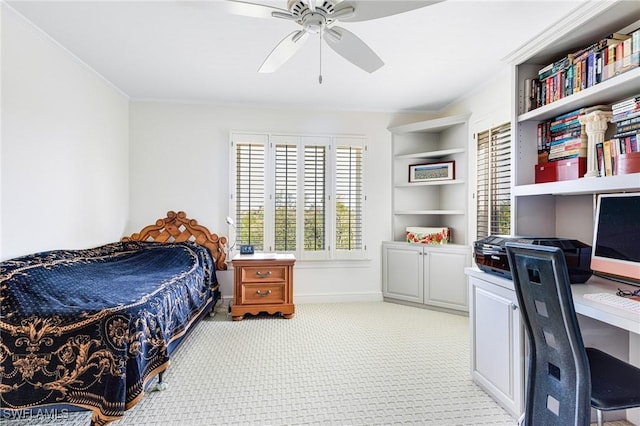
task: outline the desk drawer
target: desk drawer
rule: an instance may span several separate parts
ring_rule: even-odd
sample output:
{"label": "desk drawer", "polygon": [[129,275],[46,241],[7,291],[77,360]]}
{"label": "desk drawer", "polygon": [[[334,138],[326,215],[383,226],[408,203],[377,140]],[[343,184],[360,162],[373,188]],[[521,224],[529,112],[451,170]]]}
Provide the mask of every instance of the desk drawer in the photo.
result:
{"label": "desk drawer", "polygon": [[273,282],[284,281],[286,278],[286,266],[268,266],[246,266],[241,269],[241,280],[243,283],[252,282]]}
{"label": "desk drawer", "polygon": [[280,283],[265,283],[261,284],[259,283],[251,284],[243,283],[241,291],[241,304],[272,304],[285,303],[285,282]]}

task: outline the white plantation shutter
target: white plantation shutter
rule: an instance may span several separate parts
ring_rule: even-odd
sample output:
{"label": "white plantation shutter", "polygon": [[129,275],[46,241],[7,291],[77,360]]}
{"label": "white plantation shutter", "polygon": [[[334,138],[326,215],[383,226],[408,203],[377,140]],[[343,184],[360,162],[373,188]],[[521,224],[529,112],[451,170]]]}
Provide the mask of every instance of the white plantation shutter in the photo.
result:
{"label": "white plantation shutter", "polygon": [[256,251],[294,252],[297,258],[303,260],[323,260],[335,258],[363,258],[365,249],[364,236],[364,138],[343,137],[254,134],[232,134],[232,152],[231,213],[236,216],[237,244],[253,244]]}
{"label": "white plantation shutter", "polygon": [[236,176],[235,175],[236,187],[235,192],[236,232],[237,244],[253,244],[256,250],[263,250],[264,246],[265,190],[265,143],[235,142]]}
{"label": "white plantation shutter", "polygon": [[363,181],[363,146],[343,146],[337,145],[336,150],[336,170],[335,193],[336,217],[336,250],[361,250],[363,246],[363,202],[364,198]]}
{"label": "white plantation shutter", "polygon": [[292,252],[296,250],[297,197],[297,149],[296,145],[275,144],[275,225],[274,229],[275,233],[275,251],[280,252]]}
{"label": "white plantation shutter", "polygon": [[308,145],[304,147],[304,251],[324,251],[326,247],[326,165],[327,150],[326,146]]}
{"label": "white plantation shutter", "polygon": [[510,227],[511,211],[510,197],[511,179],[511,160],[510,156],[511,134],[510,124],[507,123],[477,134],[477,188],[476,192],[477,212],[477,239],[492,235],[507,235],[511,233]]}

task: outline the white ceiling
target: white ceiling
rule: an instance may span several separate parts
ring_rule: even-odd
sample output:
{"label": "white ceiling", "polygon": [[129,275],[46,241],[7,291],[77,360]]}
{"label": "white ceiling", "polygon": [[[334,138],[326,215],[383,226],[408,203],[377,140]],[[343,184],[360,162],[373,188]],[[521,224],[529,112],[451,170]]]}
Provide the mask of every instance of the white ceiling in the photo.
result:
{"label": "white ceiling", "polygon": [[[325,46],[321,49],[323,84],[318,84],[319,62],[319,39],[311,36],[301,51],[275,73],[261,75],[257,70],[271,50],[284,36],[298,28],[295,23],[279,19],[259,19],[228,14],[224,0],[210,1],[55,1],[8,0],[8,4],[134,100],[156,100],[242,104],[282,107],[306,107],[373,111],[437,111],[469,93],[506,66],[503,58],[577,6],[582,0],[558,1],[494,0],[449,0],[409,12],[366,22],[339,23],[367,43],[386,63],[372,75],[362,71]],[[286,9],[286,0],[261,2]]]}

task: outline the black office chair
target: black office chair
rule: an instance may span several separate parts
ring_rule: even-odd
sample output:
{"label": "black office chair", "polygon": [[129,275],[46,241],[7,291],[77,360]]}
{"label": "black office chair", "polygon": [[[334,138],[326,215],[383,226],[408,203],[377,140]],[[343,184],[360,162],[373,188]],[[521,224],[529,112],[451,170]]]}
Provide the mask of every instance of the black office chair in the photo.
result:
{"label": "black office chair", "polygon": [[585,348],[574,308],[565,258],[561,248],[513,243],[508,243],[506,248],[522,318],[528,337],[528,376],[524,420],[525,426],[552,425],[590,425],[590,406],[596,409],[598,425],[603,425],[602,412],[640,407],[640,369],[594,348]]}

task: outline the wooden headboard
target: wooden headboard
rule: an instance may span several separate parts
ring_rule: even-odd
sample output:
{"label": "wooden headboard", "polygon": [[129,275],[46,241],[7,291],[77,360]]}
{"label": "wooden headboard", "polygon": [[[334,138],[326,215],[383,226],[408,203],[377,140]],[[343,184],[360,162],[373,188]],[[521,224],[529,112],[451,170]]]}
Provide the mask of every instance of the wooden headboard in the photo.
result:
{"label": "wooden headboard", "polygon": [[199,225],[195,219],[188,219],[184,211],[175,212],[169,211],[166,218],[157,220],[155,224],[144,227],[139,233],[134,233],[128,237],[123,237],[121,241],[143,241],[166,242],[180,242],[191,241],[208,248],[215,260],[217,270],[227,270],[225,247],[227,241],[227,237],[220,237],[216,234],[212,234],[206,227]]}

